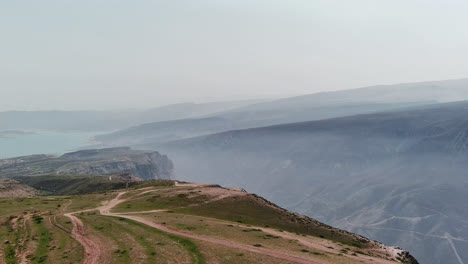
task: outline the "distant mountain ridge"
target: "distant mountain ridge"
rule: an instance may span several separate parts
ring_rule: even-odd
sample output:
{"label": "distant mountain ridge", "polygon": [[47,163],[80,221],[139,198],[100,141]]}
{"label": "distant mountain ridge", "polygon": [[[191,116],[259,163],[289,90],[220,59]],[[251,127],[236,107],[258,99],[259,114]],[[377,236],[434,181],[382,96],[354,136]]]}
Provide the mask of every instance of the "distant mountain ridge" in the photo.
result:
{"label": "distant mountain ridge", "polygon": [[204,103],[182,103],[142,110],[125,110],[103,111],[10,111],[0,112],[0,130],[28,130],[73,131],[111,131],[150,122],[157,122],[178,119],[196,118],[222,111],[226,111],[232,109],[260,102],[263,100],[247,100],[243,101],[235,101]]}
{"label": "distant mountain ridge", "polygon": [[314,105],[315,106],[327,106],[339,104],[353,104],[357,103],[361,104],[370,103],[376,104],[385,103],[403,103],[426,102],[439,103],[468,100],[468,78],[460,79],[406,83],[385,85],[378,85],[351,89],[317,93],[281,99],[270,102],[259,103],[251,106],[247,106],[244,108],[261,109],[269,109],[271,104],[282,107],[289,107],[294,106],[298,107]]}
{"label": "distant mountain ridge", "polygon": [[121,130],[107,134],[99,135],[94,137],[94,140],[106,145],[117,146],[139,146],[143,147],[147,144],[154,144],[163,143],[180,139],[192,137],[207,134],[225,131],[236,127],[229,120],[217,117],[208,117],[210,118],[187,119],[149,123]]}
{"label": "distant mountain ridge", "polygon": [[[164,122],[152,122],[124,129],[108,134],[99,135],[95,138],[105,146],[134,146],[140,148],[150,144],[154,145],[175,140],[205,135],[229,130],[250,128],[297,122],[327,119],[354,115],[423,107],[447,101],[453,101],[468,100],[468,79],[413,83],[390,85],[383,85],[339,91],[318,93],[270,101],[249,104],[194,117],[180,119],[179,116],[173,116],[175,120]],[[172,134],[168,132],[171,127]]]}

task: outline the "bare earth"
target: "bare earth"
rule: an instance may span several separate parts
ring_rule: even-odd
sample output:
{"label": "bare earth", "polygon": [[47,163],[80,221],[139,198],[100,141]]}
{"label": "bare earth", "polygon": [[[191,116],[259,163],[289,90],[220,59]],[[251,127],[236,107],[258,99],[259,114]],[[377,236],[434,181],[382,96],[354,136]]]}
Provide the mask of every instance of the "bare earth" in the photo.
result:
{"label": "bare earth", "polygon": [[81,212],[76,212],[74,213],[68,213],[64,215],[70,218],[73,225],[73,229],[71,234],[73,238],[79,242],[83,246],[85,251],[85,255],[82,264],[100,264],[99,260],[101,255],[101,251],[97,243],[90,239],[85,236],[84,226],[81,220],[72,214]]}

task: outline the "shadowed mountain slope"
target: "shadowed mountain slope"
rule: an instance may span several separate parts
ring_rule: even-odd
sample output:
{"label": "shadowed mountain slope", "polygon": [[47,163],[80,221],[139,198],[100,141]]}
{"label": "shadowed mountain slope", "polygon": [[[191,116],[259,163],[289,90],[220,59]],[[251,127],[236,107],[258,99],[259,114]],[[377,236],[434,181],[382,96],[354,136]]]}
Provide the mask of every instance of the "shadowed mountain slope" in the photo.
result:
{"label": "shadowed mountain slope", "polygon": [[468,152],[468,102],[439,104],[421,109],[372,114],[243,130],[232,131],[174,142],[157,147],[169,154],[176,164],[177,178],[239,186],[258,193],[288,209],[295,210],[330,224],[366,235],[390,245],[400,245],[411,250],[422,263],[459,263],[458,258],[467,259],[463,254],[468,251],[468,212],[461,210],[468,201],[468,181],[466,177]]}
{"label": "shadowed mountain slope", "polygon": [[[200,113],[187,120],[187,115],[174,115],[172,111],[161,111],[152,116],[153,121],[173,119],[181,119],[164,122],[153,122],[121,130],[113,133],[100,135],[95,138],[105,146],[134,146],[140,148],[152,144],[159,144],[170,141],[236,129],[242,129],[288,123],[327,119],[354,115],[423,107],[442,102],[458,100],[468,100],[468,79],[455,80],[375,86],[341,91],[319,93],[257,103],[252,102],[248,105],[240,106],[201,115],[200,109],[194,113]],[[166,113],[165,119],[161,116]],[[198,108],[202,108],[201,104]]]}

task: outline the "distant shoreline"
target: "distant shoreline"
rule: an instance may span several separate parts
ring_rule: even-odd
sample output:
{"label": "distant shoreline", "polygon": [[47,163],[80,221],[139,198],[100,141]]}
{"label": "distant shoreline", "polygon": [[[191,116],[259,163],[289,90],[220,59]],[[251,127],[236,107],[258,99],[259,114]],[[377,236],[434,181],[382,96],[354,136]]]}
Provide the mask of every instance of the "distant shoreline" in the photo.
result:
{"label": "distant shoreline", "polygon": [[0,133],[0,138],[13,138],[17,136],[34,135],[38,134],[37,133],[29,131],[15,130],[1,130]]}

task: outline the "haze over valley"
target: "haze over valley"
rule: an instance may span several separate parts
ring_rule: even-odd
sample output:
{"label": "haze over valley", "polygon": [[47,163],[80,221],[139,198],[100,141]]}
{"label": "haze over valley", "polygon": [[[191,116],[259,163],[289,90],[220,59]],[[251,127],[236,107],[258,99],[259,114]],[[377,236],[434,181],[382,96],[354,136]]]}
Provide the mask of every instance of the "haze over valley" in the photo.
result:
{"label": "haze over valley", "polygon": [[[179,104],[142,111],[130,111],[100,112],[113,117],[106,125],[98,120],[101,116],[88,113],[80,120],[72,117],[86,112],[55,112],[63,119],[55,119],[47,125],[49,129],[71,133],[88,129],[95,134],[92,147],[105,148],[100,152],[85,150],[57,158],[45,156],[3,160],[0,176],[13,178],[40,190],[46,187],[34,178],[41,175],[102,175],[129,173],[144,180],[157,178],[219,184],[223,186],[235,186],[259,194],[285,208],[314,218],[325,223],[392,245],[406,248],[422,263],[439,263],[432,260],[441,260],[445,263],[459,263],[467,250],[466,215],[462,209],[468,198],[467,181],[465,176],[467,145],[466,128],[468,112],[468,80],[456,80],[392,85],[307,95],[270,101],[266,100],[202,104]],[[4,137],[20,138],[29,134],[19,129],[44,129],[43,122],[26,122],[30,118],[48,117],[46,112],[22,112],[15,117],[16,123],[9,123],[11,130],[5,130]],[[157,151],[169,156],[166,162],[138,160],[131,155],[144,155]],[[69,157],[82,159],[83,164],[68,163]],[[122,127],[110,133],[98,134],[100,129],[114,129]],[[109,148],[127,146],[148,151],[131,151],[127,148]],[[76,186],[88,186],[82,179]],[[94,117],[96,126],[80,122],[91,122]],[[2,114],[12,119],[13,112]],[[135,166],[127,162],[144,162]],[[55,176],[54,181],[58,181],[61,176]]]}
{"label": "haze over valley", "polygon": [[0,264],[144,264],[148,263],[207,264],[393,264],[468,264],[468,68],[467,2],[457,0],[437,1],[244,0],[114,1],[46,1],[5,1],[0,4],[0,33],[3,41],[0,51]]}

